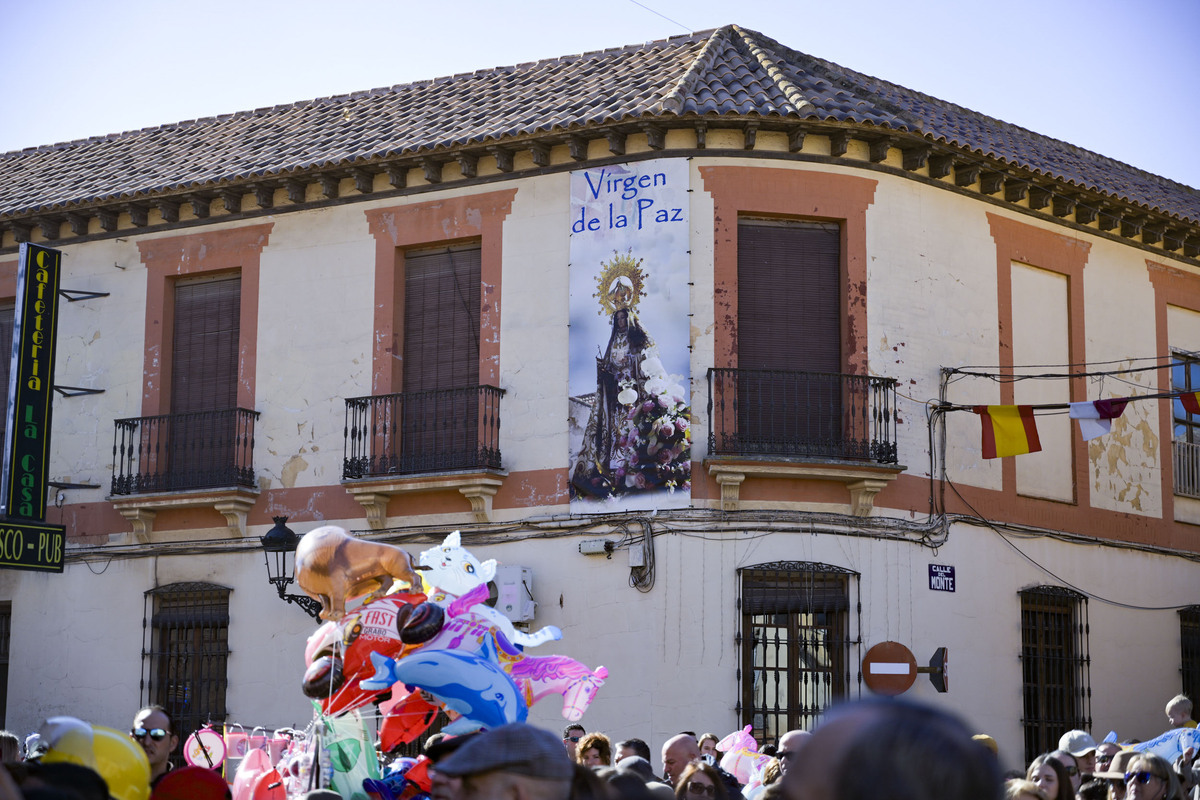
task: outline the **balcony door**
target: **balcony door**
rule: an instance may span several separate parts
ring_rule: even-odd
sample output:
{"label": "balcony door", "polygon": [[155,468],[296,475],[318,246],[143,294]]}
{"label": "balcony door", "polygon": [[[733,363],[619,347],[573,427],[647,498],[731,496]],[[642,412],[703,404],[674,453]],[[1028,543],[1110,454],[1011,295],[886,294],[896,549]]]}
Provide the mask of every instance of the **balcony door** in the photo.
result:
{"label": "balcony door", "polygon": [[481,299],[481,247],[475,244],[405,252],[404,261],[404,316],[402,429],[399,438],[401,471],[408,472],[454,469],[475,466],[479,447],[479,350]]}
{"label": "balcony door", "polygon": [[745,218],[738,225],[737,415],[738,435],[743,453],[804,456],[839,452],[844,436],[842,382],[837,376],[842,370],[841,339],[841,233],[839,224]]}
{"label": "balcony door", "polygon": [[168,472],[170,489],[198,488],[231,485],[236,482],[235,454],[237,434],[236,419],[241,286],[240,276],[234,275],[213,279],[180,282],[175,285],[171,372],[171,413],[166,427],[170,463]]}

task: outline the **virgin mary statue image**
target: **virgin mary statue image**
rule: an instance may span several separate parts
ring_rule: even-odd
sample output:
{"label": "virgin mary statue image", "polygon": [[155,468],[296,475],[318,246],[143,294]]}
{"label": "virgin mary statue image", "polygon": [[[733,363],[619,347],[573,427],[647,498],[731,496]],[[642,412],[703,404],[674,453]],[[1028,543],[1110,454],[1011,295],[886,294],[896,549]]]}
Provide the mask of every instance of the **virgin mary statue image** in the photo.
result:
{"label": "virgin mary statue image", "polygon": [[606,348],[596,359],[596,391],[581,445],[572,469],[571,492],[573,497],[602,499],[633,492],[690,487],[690,410],[683,389],[666,374],[653,341],[637,317],[637,307],[645,292],[641,260],[616,252],[598,276],[596,296],[603,312],[610,315],[611,329]]}

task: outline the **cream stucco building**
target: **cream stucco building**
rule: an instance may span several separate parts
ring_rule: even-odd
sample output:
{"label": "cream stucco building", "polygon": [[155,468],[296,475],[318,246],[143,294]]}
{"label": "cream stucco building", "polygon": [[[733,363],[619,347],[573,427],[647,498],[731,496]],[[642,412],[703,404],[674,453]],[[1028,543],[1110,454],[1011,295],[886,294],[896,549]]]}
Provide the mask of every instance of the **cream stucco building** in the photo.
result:
{"label": "cream stucco building", "polygon": [[[528,569],[534,626],[558,625],[565,638],[547,648],[610,671],[583,725],[657,746],[682,729],[725,734],[750,723],[763,740],[816,720],[829,703],[870,693],[861,660],[875,643],[900,642],[924,665],[946,647],[946,693],[921,674],[905,695],[949,708],[998,740],[1006,767],[1018,767],[1072,726],[1144,739],[1162,732],[1167,698],[1200,688],[1200,494],[1191,442],[1200,422],[1171,399],[1132,400],[1109,434],[1085,442],[1065,403],[1200,389],[1188,366],[1200,348],[1200,194],[1192,188],[789,49],[763,35],[733,26],[659,42],[9,154],[0,158],[0,298],[14,298],[18,244],[29,241],[64,252],[62,288],[93,294],[60,304],[56,384],[104,391],[55,398],[47,522],[66,527],[63,572],[0,570],[9,633],[5,727],[25,734],[47,716],[67,712],[120,729],[142,702],[164,702],[192,724],[210,718],[271,727],[306,724],[312,708],[299,689],[312,619],[268,584],[260,540],[281,516],[296,534],[330,523],[418,553],[457,528],[475,555]],[[568,391],[573,304],[572,288],[573,178],[595,169],[637,170],[661,162],[686,180],[686,310],[691,486],[647,503],[573,503],[571,443],[597,400]],[[984,460],[976,405],[1034,404],[1041,452]],[[459,279],[449,308],[416,277],[419,269]],[[560,729],[556,702],[534,705],[531,720]],[[580,544],[610,541],[610,554],[585,555]]]}

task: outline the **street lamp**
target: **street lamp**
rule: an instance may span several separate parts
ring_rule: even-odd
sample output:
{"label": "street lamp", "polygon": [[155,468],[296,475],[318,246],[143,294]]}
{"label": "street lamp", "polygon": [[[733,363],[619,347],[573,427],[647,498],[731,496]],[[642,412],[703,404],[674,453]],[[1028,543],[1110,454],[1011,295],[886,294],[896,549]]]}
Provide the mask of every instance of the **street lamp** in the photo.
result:
{"label": "street lamp", "polygon": [[264,551],[269,580],[276,588],[281,599],[298,605],[315,620],[319,619],[322,603],[305,595],[288,594],[285,589],[293,582],[294,554],[300,538],[286,524],[287,516],[272,517],[276,525],[260,539]]}

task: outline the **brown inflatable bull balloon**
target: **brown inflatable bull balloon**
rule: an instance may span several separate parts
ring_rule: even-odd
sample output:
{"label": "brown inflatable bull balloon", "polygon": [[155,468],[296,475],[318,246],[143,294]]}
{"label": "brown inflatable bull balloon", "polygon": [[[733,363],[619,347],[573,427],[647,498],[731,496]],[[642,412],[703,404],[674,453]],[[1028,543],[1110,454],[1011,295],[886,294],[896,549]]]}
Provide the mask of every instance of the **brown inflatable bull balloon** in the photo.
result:
{"label": "brown inflatable bull balloon", "polygon": [[355,538],[338,526],[323,526],[310,531],[301,538],[295,553],[295,570],[297,583],[304,592],[322,603],[321,619],[337,621],[346,615],[346,601],[359,597],[366,603],[384,595],[397,580],[419,592],[422,586],[421,579],[413,569],[412,560],[406,551],[392,545]]}

